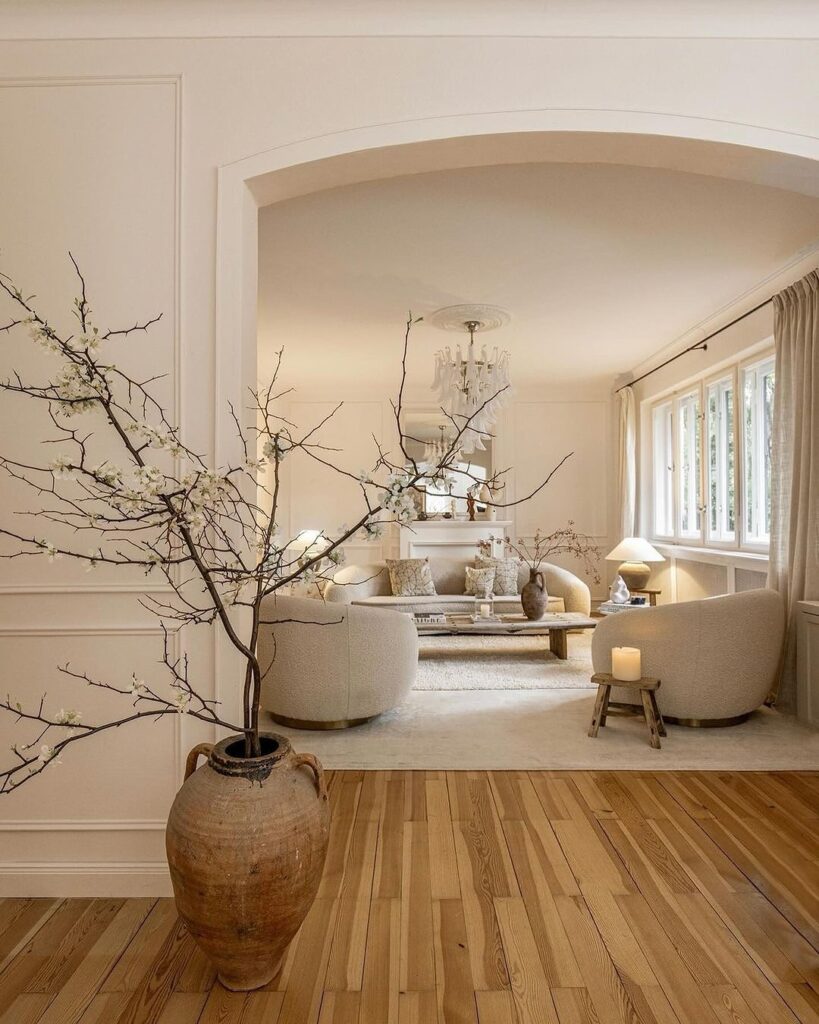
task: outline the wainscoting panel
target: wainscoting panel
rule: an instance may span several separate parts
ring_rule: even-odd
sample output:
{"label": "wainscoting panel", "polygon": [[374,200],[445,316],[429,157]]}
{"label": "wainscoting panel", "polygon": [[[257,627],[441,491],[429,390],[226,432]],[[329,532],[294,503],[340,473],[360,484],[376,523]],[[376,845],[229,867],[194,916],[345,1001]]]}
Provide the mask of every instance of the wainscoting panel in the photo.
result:
{"label": "wainscoting panel", "polygon": [[693,600],[725,594],[728,590],[727,568],[722,565],[715,565],[687,560],[677,559],[676,564],[676,601],[683,601]]}
{"label": "wainscoting panel", "polygon": [[734,569],[734,586],[735,592],[741,592],[754,589],[766,587],[766,573],[739,568]]}
{"label": "wainscoting panel", "polygon": [[[175,76],[93,77],[84,72],[76,77],[0,81],[0,113],[10,144],[0,149],[0,178],[15,201],[0,208],[3,271],[13,276],[27,293],[36,293],[41,311],[60,328],[70,331],[72,303],[80,287],[68,256],[70,250],[84,272],[93,321],[102,329],[126,327],[161,313],[161,319],[148,333],[109,341],[104,355],[139,379],[160,376],[156,390],[172,422],[182,422],[180,277],[181,141],[181,80]],[[70,746],[59,763],[0,801],[0,892],[17,895],[103,891],[109,884],[120,893],[166,891],[161,827],[180,777],[182,720],[177,716],[158,722],[137,723]],[[161,580],[102,567],[91,572],[67,556],[52,562],[41,556],[0,562],[0,658],[3,690],[33,709],[44,691],[48,710],[79,709],[88,724],[132,711],[129,699],[60,675],[58,665],[88,671],[94,678],[126,685],[132,673],[159,682],[162,638],[156,624],[137,604],[140,593],[167,591]],[[18,396],[6,396],[0,406],[1,453],[39,466],[57,455],[60,445],[44,449],[40,441],[56,435],[42,411]],[[54,368],[23,333],[2,347],[0,376],[15,368],[39,381]],[[0,492],[3,522],[20,510],[34,509],[33,493],[6,478]],[[9,764],[11,743],[34,739],[33,727],[0,715],[0,764]],[[60,542],[60,528],[42,518],[14,518],[21,534]],[[120,450],[100,447],[94,454],[122,463]],[[55,150],[71,156],[56,163],[46,156]]]}

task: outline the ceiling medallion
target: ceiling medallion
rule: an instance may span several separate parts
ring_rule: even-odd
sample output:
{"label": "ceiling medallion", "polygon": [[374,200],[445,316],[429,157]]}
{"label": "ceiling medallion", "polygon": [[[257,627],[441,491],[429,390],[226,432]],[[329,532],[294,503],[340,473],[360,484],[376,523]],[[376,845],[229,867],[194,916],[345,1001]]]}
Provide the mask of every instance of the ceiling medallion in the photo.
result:
{"label": "ceiling medallion", "polygon": [[462,331],[470,336],[465,350],[458,344],[453,352],[449,346],[435,354],[435,376],[432,386],[444,411],[452,418],[459,429],[465,429],[459,449],[464,456],[485,449],[484,441],[491,437],[491,432],[501,408],[508,402],[510,395],[510,357],[508,352],[495,346],[490,352],[484,344],[479,352],[475,352],[475,335],[507,325],[512,317],[500,307],[483,304],[464,304],[441,308],[425,318],[426,322],[445,330]]}

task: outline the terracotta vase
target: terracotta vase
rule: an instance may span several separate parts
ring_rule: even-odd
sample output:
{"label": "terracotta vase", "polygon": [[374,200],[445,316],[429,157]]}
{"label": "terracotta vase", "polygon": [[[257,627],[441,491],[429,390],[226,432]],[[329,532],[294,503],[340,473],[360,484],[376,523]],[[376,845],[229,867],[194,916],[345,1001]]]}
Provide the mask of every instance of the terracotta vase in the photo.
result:
{"label": "terracotta vase", "polygon": [[548,594],[546,589],[542,572],[530,568],[530,581],[523,586],[521,593],[521,601],[524,613],[529,620],[538,620],[543,617],[548,605]]}
{"label": "terracotta vase", "polygon": [[[172,805],[166,831],[166,849],[178,911],[194,939],[217,968],[219,980],[227,989],[245,991],[263,986],[273,978],[289,944],[314,901],[322,874],[327,849],[330,813],[322,766],[312,754],[295,753],[286,737],[268,732],[262,735],[262,757],[244,758],[244,737],[232,736],[216,745],[200,744],[187,755],[186,779]],[[196,769],[199,755],[207,755],[207,763]]]}

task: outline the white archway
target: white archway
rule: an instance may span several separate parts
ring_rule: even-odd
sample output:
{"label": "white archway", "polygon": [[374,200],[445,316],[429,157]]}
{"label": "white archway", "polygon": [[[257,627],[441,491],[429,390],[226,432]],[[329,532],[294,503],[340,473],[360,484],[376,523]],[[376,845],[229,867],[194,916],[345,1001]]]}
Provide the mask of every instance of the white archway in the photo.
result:
{"label": "white archway", "polygon": [[[236,438],[228,407],[243,408],[248,386],[256,385],[258,208],[299,195],[367,180],[467,166],[541,161],[618,163],[661,167],[753,182],[819,196],[819,139],[727,121],[640,111],[543,109],[457,115],[368,126],[337,132],[278,146],[219,168],[216,257],[214,449],[216,464],[227,464],[235,453]],[[216,678],[228,677],[232,652],[216,639]]]}
{"label": "white archway", "polygon": [[255,383],[257,222],[259,207],[294,196],[364,180],[464,166],[551,160],[565,162],[609,162],[664,167],[760,183],[819,196],[819,139],[731,122],[639,111],[545,109],[458,115],[382,124],[336,132],[279,146],[219,168],[218,186],[215,344],[216,398],[214,448],[218,462],[227,458],[232,442],[227,402],[240,408],[247,386]]}

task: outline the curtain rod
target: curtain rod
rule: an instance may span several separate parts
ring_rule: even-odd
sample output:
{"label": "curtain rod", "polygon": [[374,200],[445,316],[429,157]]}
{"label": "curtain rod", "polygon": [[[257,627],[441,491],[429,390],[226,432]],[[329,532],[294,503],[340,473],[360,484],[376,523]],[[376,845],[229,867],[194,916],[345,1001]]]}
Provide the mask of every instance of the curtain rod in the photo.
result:
{"label": "curtain rod", "polygon": [[683,356],[695,350],[707,350],[707,342],[713,338],[772,302],[775,296],[771,296],[751,309],[711,333],[704,338],[668,359],[659,365],[641,375],[634,380],[615,389],[615,394],[627,387],[630,387],[662,369]]}

